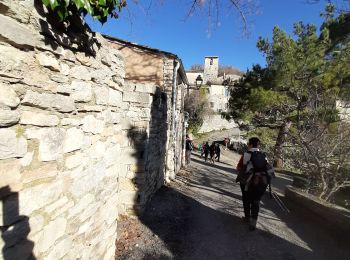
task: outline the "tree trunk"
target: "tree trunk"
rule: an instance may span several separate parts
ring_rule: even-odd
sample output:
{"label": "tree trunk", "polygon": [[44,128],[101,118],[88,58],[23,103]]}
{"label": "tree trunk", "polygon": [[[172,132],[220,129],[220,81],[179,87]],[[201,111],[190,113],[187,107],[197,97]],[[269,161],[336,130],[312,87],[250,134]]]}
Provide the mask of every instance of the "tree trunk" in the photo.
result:
{"label": "tree trunk", "polygon": [[283,166],[283,159],[282,152],[283,146],[285,142],[289,129],[292,123],[289,121],[287,121],[282,124],[279,130],[278,136],[276,142],[274,149],[274,167],[278,168],[282,168]]}

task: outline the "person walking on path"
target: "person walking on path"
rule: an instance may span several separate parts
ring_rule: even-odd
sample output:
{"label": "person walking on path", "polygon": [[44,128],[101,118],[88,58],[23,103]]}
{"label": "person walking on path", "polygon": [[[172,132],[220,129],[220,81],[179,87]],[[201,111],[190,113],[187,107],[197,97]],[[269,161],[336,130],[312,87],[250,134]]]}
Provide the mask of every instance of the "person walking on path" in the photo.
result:
{"label": "person walking on path", "polygon": [[190,164],[191,160],[191,155],[193,148],[193,144],[192,139],[191,141],[188,135],[186,135],[186,142],[185,146],[186,150],[185,157],[186,165]]}
{"label": "person walking on path", "polygon": [[214,142],[213,142],[210,147],[210,159],[213,164],[215,164],[215,157],[216,147]]}
{"label": "person walking on path", "polygon": [[198,147],[199,148],[200,156],[201,158],[203,155],[203,149],[204,147],[202,143],[200,143]]}
{"label": "person walking on path", "polygon": [[206,162],[208,158],[210,147],[208,142],[206,142],[204,146],[204,154],[205,158],[204,156],[205,162]]}
{"label": "person walking on path", "polygon": [[236,182],[240,182],[240,186],[242,193],[242,198],[244,211],[244,215],[243,219],[245,222],[249,222],[249,230],[255,230],[257,222],[259,212],[260,204],[261,199],[274,173],[272,166],[268,163],[267,159],[264,153],[259,150],[259,145],[260,141],[257,137],[249,138],[248,145],[248,151],[243,154],[238,163],[237,168],[238,173],[237,177]]}
{"label": "person walking on path", "polygon": [[220,161],[220,155],[221,153],[220,144],[217,144],[216,149],[216,158],[219,163]]}

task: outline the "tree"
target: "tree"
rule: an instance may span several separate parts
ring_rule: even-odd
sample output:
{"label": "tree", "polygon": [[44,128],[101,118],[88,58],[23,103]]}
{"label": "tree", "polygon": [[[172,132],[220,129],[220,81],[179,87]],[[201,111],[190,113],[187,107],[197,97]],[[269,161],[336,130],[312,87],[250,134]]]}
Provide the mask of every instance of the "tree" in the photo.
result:
{"label": "tree", "polygon": [[189,130],[193,135],[197,134],[203,123],[204,117],[210,112],[209,103],[205,93],[200,91],[195,90],[190,93],[190,94],[185,96],[184,109],[185,111],[189,113],[189,122],[188,120],[189,128],[188,126]]}
{"label": "tree", "polygon": [[218,68],[219,73],[218,71],[219,76],[223,76],[224,74],[228,75],[232,74],[230,75],[237,75],[242,76],[243,74],[239,69],[234,67],[230,65],[219,65],[219,70]]}
{"label": "tree", "polygon": [[189,70],[195,72],[203,72],[204,70],[204,65],[200,64],[195,64],[191,65],[191,66]]}
{"label": "tree", "polygon": [[106,22],[109,15],[116,18],[118,17],[118,12],[120,12],[122,8],[126,6],[126,0],[42,0],[43,4],[49,9],[59,16],[62,22],[63,21],[68,19],[72,16],[83,14],[83,15],[90,14],[93,18],[98,20],[102,23]]}
{"label": "tree", "polygon": [[[276,26],[273,31],[272,43],[267,39],[260,38],[257,45],[266,57],[267,67],[254,66],[233,88],[230,101],[231,118],[250,120],[253,125],[279,129],[274,151],[275,165],[280,166],[283,158],[283,148],[285,141],[292,145],[291,153],[293,166],[307,174],[310,181],[310,187],[318,187],[312,192],[324,199],[328,199],[340,188],[349,185],[349,160],[348,145],[349,141],[348,126],[340,121],[339,112],[336,107],[336,100],[349,100],[350,86],[350,53],[349,32],[344,26],[350,13],[345,13],[335,16],[329,13],[318,35],[315,25],[306,25],[301,22],[294,24],[294,37],[289,36]],[[344,146],[341,150],[335,145],[340,143]],[[337,125],[337,131],[333,131],[334,125]],[[328,5],[326,10],[332,10]]]}

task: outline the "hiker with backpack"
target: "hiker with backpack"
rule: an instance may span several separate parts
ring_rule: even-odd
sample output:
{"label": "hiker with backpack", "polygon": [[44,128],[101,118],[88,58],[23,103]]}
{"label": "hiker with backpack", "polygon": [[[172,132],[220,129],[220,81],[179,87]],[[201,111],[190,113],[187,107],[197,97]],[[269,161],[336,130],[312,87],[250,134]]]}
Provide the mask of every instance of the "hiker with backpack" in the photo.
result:
{"label": "hiker with backpack", "polygon": [[244,211],[244,215],[243,220],[249,224],[249,230],[255,230],[259,211],[260,203],[262,197],[268,185],[270,185],[271,177],[274,176],[274,172],[273,167],[269,164],[265,154],[259,150],[259,146],[260,140],[256,137],[251,137],[248,142],[248,151],[243,154],[237,166],[238,175],[236,181],[240,183],[242,194],[242,198]]}
{"label": "hiker with backpack", "polygon": [[193,143],[191,139],[190,139],[188,135],[186,135],[186,139],[185,148],[186,149],[185,158],[186,165],[190,164],[191,160],[191,155],[193,148]]}
{"label": "hiker with backpack", "polygon": [[208,158],[210,147],[209,142],[207,141],[204,146],[203,148],[205,157],[204,156],[205,162],[206,162]]}

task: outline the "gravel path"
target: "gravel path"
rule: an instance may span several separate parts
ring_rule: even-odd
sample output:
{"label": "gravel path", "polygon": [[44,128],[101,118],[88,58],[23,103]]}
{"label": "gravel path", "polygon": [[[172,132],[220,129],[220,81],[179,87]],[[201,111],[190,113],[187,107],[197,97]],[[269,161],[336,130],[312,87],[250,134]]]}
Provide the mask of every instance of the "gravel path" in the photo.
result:
{"label": "gravel path", "polygon": [[[133,224],[129,228],[139,231],[137,237],[130,240],[129,245],[118,255],[118,259],[196,259],[200,260],[213,259],[350,259],[350,249],[339,245],[335,236],[327,229],[327,225],[308,213],[302,211],[295,205],[286,203],[291,213],[284,213],[271,198],[265,195],[263,200],[256,231],[248,231],[248,226],[241,221],[242,211],[242,206],[239,187],[234,181],[236,176],[232,170],[237,161],[239,156],[228,151],[223,151],[222,162],[214,165],[205,162],[198,155],[194,154],[190,165],[178,175],[176,181],[169,186],[161,188],[155,195],[141,219],[135,219]],[[278,192],[283,193],[283,187],[291,181],[286,176],[281,176],[275,180]]]}

